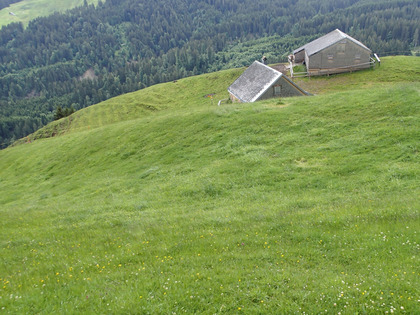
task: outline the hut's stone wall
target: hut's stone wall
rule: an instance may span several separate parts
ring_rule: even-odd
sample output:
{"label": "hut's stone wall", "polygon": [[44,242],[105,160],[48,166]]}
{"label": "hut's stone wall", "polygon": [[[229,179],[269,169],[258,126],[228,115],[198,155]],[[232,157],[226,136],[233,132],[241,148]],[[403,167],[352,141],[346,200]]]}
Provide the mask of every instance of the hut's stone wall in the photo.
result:
{"label": "hut's stone wall", "polygon": [[281,78],[280,78],[269,88],[267,90],[259,99],[259,100],[263,100],[278,97],[287,97],[300,96],[305,95],[304,93],[289,82],[282,76]]}

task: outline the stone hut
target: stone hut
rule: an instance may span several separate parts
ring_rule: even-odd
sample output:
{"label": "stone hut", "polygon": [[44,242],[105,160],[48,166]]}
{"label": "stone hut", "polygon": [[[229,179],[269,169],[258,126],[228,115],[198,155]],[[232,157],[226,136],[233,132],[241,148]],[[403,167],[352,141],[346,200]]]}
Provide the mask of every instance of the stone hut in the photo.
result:
{"label": "stone hut", "polygon": [[308,95],[311,95],[298,86],[285,75],[282,73],[256,60],[252,65],[248,67],[238,79],[237,78],[228,89],[230,95],[230,99],[234,102],[253,102],[266,99],[278,97],[284,97]]}

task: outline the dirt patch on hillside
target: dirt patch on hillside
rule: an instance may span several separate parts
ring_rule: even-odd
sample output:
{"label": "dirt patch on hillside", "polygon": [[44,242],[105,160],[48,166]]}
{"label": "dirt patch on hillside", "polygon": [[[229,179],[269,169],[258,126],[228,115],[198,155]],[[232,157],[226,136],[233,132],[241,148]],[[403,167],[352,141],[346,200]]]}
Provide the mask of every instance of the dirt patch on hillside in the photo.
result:
{"label": "dirt patch on hillside", "polygon": [[27,94],[26,98],[31,99],[29,98],[39,97],[40,95],[40,94],[38,91],[37,93],[35,89],[33,90],[29,93]]}
{"label": "dirt patch on hillside", "polygon": [[97,76],[95,74],[94,70],[91,68],[89,69],[80,77],[78,78],[81,80],[90,79],[88,80],[93,80],[97,78]]}

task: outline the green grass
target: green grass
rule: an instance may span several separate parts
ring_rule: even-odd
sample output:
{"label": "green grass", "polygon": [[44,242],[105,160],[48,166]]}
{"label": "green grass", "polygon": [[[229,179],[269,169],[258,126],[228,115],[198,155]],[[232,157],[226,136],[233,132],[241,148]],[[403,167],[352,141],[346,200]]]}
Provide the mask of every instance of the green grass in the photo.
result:
{"label": "green grass", "polygon": [[29,136],[29,139],[35,139],[49,137],[54,135],[77,131],[88,130],[117,122],[152,116],[161,115],[163,111],[171,114],[173,110],[185,110],[186,107],[189,111],[202,106],[213,107],[218,104],[218,100],[228,98],[227,87],[242,73],[244,69],[233,69],[235,70],[222,71],[209,74],[204,76],[192,77],[168,83],[160,84],[135,92],[126,94],[89,107],[79,111],[69,117],[54,122],[42,129]]}
{"label": "green grass", "polygon": [[[218,97],[224,98],[227,86],[241,70],[230,71],[180,80],[122,96],[79,112],[80,117],[55,130],[62,136],[36,140],[0,151],[0,298],[0,310],[11,313],[249,313],[352,313],[418,312],[419,286],[418,256],[420,192],[419,142],[420,108],[419,82],[412,79],[409,70],[396,67],[395,81],[383,82],[383,75],[397,63],[405,62],[405,58],[385,58],[382,67],[366,73],[370,86],[347,77],[311,78],[310,83],[320,82],[321,95],[245,104],[216,105]],[[340,89],[324,84],[335,79],[343,82]],[[216,92],[214,102],[202,96]],[[146,110],[138,104],[153,105],[156,110]],[[411,64],[418,69],[418,59],[412,58]]]}
{"label": "green grass", "polygon": [[306,73],[307,71],[306,66],[304,65],[298,65],[293,67],[293,72],[296,73]]}
{"label": "green grass", "polygon": [[[53,0],[55,1],[47,0],[23,0],[0,10],[0,28],[5,25],[9,24],[13,22],[22,22],[24,26],[28,25],[29,21],[41,16],[47,16],[55,12],[64,12],[75,7],[83,5],[84,1],[82,0]],[[87,4],[95,4],[99,1],[95,0],[87,0]],[[15,16],[9,14],[9,12],[13,12]]]}

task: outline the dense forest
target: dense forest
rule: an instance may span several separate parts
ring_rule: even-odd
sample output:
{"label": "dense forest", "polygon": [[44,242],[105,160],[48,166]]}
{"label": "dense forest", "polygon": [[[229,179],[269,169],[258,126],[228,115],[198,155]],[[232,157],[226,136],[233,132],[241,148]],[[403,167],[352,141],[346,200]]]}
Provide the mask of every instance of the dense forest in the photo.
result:
{"label": "dense forest", "polygon": [[[246,65],[266,53],[270,63],[285,61],[292,50],[309,41],[334,29],[338,28],[361,41],[380,55],[399,54],[411,54],[412,49],[419,45],[420,37],[419,32],[420,0],[386,0],[382,1],[362,0],[259,0],[195,0],[108,0],[99,2],[97,6],[87,4],[62,14],[56,13],[48,17],[41,17],[31,21],[25,29],[22,24],[12,23],[0,29],[0,147],[5,147],[17,139],[25,136],[65,113],[69,113],[117,95],[183,77],[226,68]],[[17,2],[12,0],[0,0],[0,5]]]}
{"label": "dense forest", "polygon": [[0,10],[7,7],[11,4],[16,3],[22,1],[20,0],[0,0]]}

